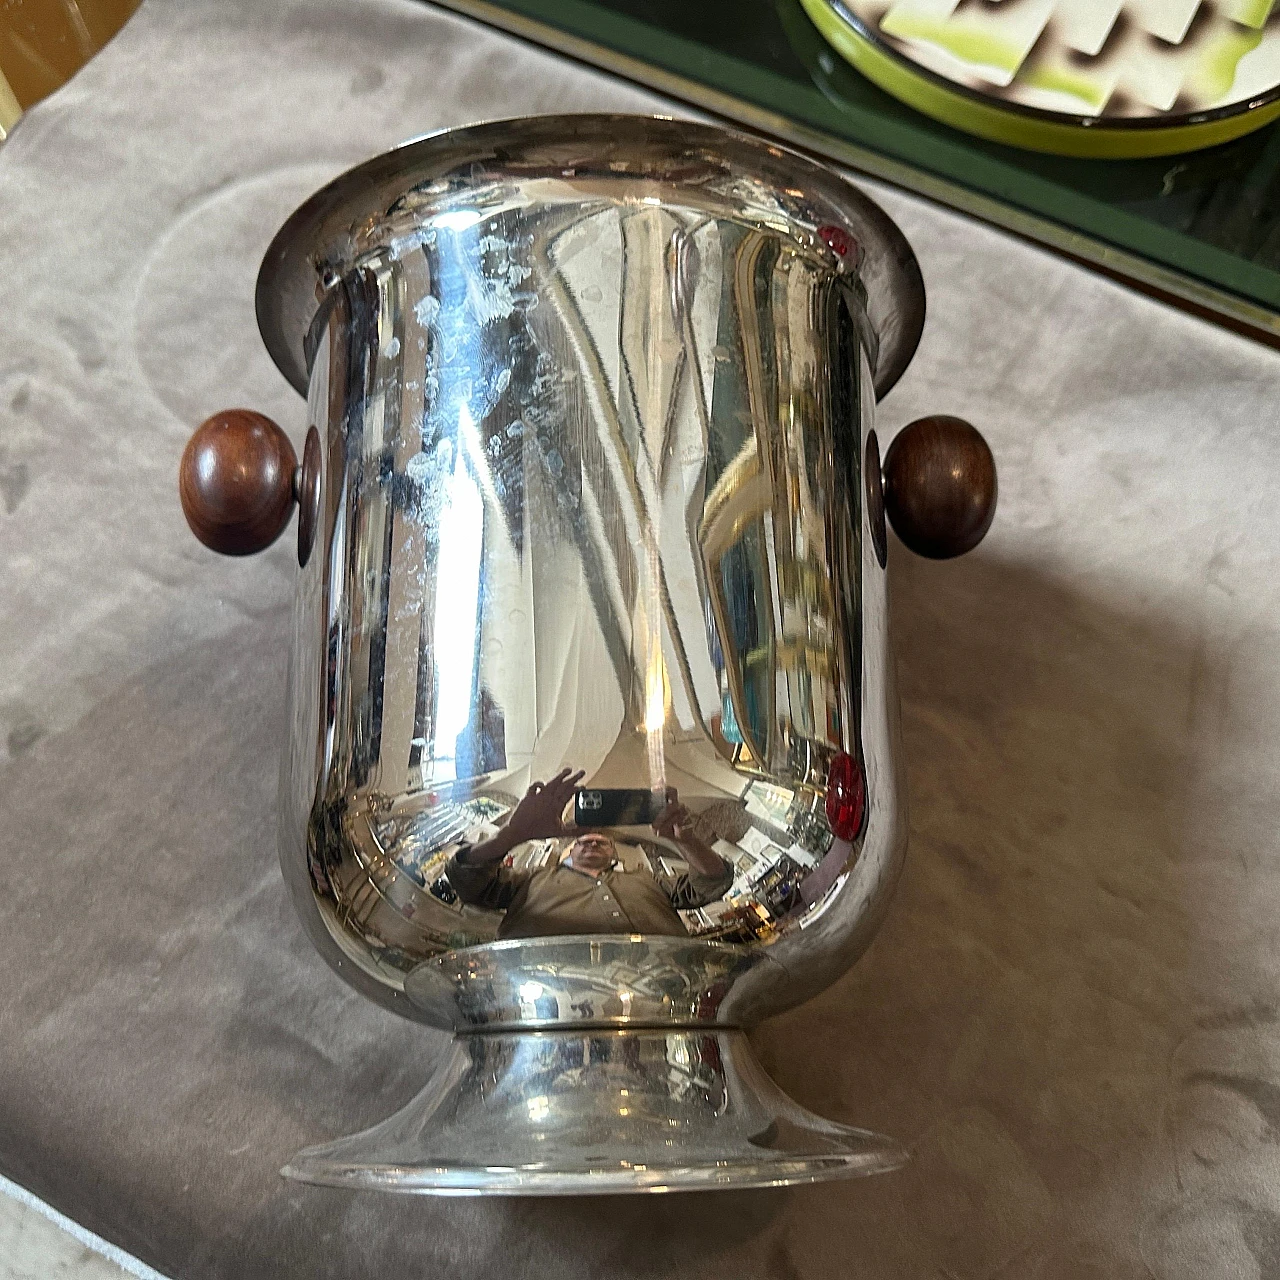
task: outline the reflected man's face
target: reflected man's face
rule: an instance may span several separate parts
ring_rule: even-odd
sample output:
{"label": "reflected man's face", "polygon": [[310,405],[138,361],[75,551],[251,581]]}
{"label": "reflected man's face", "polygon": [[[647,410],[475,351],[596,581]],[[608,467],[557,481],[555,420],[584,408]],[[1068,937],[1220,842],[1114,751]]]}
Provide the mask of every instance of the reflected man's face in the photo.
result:
{"label": "reflected man's face", "polygon": [[614,842],[606,835],[598,833],[585,833],[577,838],[570,850],[569,859],[573,866],[584,871],[600,871],[609,867],[616,857]]}

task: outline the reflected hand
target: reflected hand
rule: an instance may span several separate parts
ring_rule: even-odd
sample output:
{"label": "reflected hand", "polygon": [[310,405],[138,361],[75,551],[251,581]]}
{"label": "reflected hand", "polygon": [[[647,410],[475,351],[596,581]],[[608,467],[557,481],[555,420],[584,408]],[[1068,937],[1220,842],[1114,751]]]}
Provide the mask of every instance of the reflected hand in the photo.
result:
{"label": "reflected hand", "polygon": [[694,815],[679,801],[675,791],[671,789],[668,793],[668,803],[652,822],[652,827],[657,835],[680,842],[694,836]]}
{"label": "reflected hand", "polygon": [[583,771],[572,772],[569,768],[565,768],[547,782],[533,782],[510,816],[503,830],[513,844],[530,840],[551,838],[566,834],[571,828],[564,820],[564,811],[584,775]]}
{"label": "reflected hand", "polygon": [[691,867],[703,875],[718,876],[725,872],[726,864],[720,857],[697,833],[694,815],[687,807],[679,802],[677,791],[673,788],[667,791],[667,805],[653,821],[652,826],[656,834],[674,842],[678,847]]}

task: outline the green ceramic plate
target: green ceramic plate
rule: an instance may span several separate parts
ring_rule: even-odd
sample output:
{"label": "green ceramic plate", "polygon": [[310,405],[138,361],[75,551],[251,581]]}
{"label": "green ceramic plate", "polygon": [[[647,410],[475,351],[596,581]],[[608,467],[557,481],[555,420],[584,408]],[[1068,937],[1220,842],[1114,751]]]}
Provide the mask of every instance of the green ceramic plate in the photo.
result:
{"label": "green ceramic plate", "polygon": [[800,0],[812,20],[836,50],[874,83],[930,116],[994,141],[1058,154],[1099,158],[1130,158],[1188,151],[1229,141],[1280,116],[1280,12],[1272,19],[1273,0]]}

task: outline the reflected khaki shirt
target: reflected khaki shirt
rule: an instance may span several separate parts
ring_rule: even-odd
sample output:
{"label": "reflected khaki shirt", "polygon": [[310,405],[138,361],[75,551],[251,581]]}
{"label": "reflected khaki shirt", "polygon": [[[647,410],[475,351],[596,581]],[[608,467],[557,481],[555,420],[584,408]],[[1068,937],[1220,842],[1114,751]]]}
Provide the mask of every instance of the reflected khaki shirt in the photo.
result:
{"label": "reflected khaki shirt", "polygon": [[626,871],[617,864],[597,877],[575,869],[566,863],[529,870],[515,870],[499,862],[476,867],[459,861],[465,847],[447,861],[447,878],[464,903],[506,912],[497,932],[498,939],[588,934],[638,933],[686,936],[688,931],[676,911],[697,908],[722,897],[733,881],[733,869],[723,862],[720,876],[705,876],[694,870],[659,880],[646,870]]}

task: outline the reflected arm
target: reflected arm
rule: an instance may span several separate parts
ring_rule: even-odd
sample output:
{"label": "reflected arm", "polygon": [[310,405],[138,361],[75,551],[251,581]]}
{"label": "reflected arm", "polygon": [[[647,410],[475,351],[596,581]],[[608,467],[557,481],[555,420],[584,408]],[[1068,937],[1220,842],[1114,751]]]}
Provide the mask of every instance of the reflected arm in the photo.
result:
{"label": "reflected arm", "polygon": [[532,875],[528,870],[518,871],[503,865],[502,860],[516,844],[499,832],[497,836],[474,846],[464,845],[447,861],[445,872],[450,884],[464,903],[493,910],[506,910]]}
{"label": "reflected arm", "polygon": [[715,873],[692,869],[688,872],[659,881],[675,909],[686,910],[704,906],[721,898],[733,884],[733,869],[716,854],[710,853],[717,866]]}
{"label": "reflected arm", "polygon": [[678,799],[674,790],[669,793],[669,803],[653,822],[654,831],[677,846],[690,868],[689,872],[660,882],[676,910],[685,910],[703,906],[722,897],[732,884],[734,871],[698,834],[694,817]]}
{"label": "reflected arm", "polygon": [[474,845],[463,845],[446,864],[446,875],[463,902],[492,909],[507,909],[533,873],[502,866],[503,859],[517,846],[530,840],[556,837],[566,832],[562,814],[583,774],[565,768],[546,783],[534,781],[503,827],[492,836]]}
{"label": "reflected arm", "polygon": [[732,873],[723,860],[698,834],[694,815],[681,803],[674,789],[668,792],[668,804],[652,823],[655,833],[671,841],[677,846],[695,874],[705,881],[718,881],[727,870],[731,879]]}

